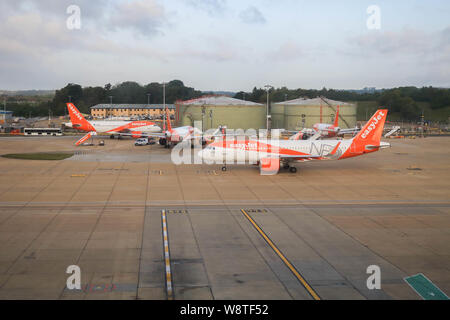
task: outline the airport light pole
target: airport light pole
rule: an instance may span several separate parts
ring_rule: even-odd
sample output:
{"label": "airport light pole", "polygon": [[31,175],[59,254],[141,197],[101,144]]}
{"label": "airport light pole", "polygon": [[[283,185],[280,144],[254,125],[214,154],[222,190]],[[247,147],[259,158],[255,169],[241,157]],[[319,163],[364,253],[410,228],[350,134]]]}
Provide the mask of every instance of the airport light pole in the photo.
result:
{"label": "airport light pole", "polygon": [[270,85],[265,85],[264,87],[266,88],[267,94],[267,98],[266,115],[266,128],[268,131],[269,127],[269,90],[274,87]]}
{"label": "airport light pole", "polygon": [[[65,118],[67,115],[67,108],[64,108],[65,114]],[[71,103],[71,98],[73,97],[69,95],[68,97],[69,99],[69,103]]]}
{"label": "airport light pole", "polygon": [[150,102],[150,98],[151,94],[149,93],[147,93],[147,118],[151,117],[150,116],[150,108],[149,110]]}
{"label": "airport light pole", "polygon": [[112,106],[112,100],[113,96],[109,96],[110,100],[110,109],[109,110],[111,116],[112,112],[112,110],[111,112]]}
{"label": "airport light pole", "polygon": [[163,117],[164,121],[163,123],[164,131],[166,130],[166,126],[167,118],[166,120],[167,114],[166,116],[165,100],[165,83],[163,80]]}
{"label": "airport light pole", "polygon": [[211,124],[210,128],[213,128],[213,110],[211,109],[209,113],[210,120]]}

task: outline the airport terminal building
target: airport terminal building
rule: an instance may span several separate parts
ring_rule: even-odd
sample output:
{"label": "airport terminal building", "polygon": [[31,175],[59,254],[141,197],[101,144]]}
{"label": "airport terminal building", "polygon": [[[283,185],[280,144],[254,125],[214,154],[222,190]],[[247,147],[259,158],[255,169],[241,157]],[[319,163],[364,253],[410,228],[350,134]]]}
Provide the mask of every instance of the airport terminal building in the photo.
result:
{"label": "airport terminal building", "polygon": [[[91,116],[95,118],[122,117],[145,116],[159,117],[163,115],[164,105],[162,104],[98,104],[91,107]],[[175,106],[172,104],[165,104],[168,108],[171,115],[175,115]]]}

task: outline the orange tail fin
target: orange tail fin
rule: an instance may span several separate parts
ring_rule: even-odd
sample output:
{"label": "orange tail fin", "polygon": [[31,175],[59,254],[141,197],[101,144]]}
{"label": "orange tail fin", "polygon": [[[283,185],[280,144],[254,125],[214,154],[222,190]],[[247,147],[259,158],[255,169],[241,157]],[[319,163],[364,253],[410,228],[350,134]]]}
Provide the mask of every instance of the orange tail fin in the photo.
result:
{"label": "orange tail fin", "polygon": [[75,129],[85,131],[96,131],[94,127],[87,121],[75,106],[73,103],[67,103],[67,107],[69,112],[71,123],[72,121],[72,127]]}
{"label": "orange tail fin", "polygon": [[339,117],[339,106],[338,104],[336,114],[334,122],[334,126],[337,127],[338,127]]}
{"label": "orange tail fin", "polygon": [[365,125],[352,140],[351,144],[347,150],[339,157],[342,159],[353,157],[366,153],[374,152],[379,150],[382,146],[381,138],[388,111],[387,109],[378,109],[375,113]]}
{"label": "orange tail fin", "polygon": [[353,140],[355,142],[359,145],[379,145],[380,143],[382,134],[388,111],[387,109],[378,109],[375,113],[356,136]]}

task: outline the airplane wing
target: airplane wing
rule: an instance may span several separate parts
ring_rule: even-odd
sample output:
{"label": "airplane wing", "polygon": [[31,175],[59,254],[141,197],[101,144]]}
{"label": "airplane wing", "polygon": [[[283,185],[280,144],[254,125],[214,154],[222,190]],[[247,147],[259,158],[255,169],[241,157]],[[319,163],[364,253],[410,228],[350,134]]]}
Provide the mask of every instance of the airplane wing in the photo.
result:
{"label": "airplane wing", "polygon": [[400,126],[393,126],[391,130],[383,136],[385,137],[389,137],[390,136],[399,130],[400,130]]}
{"label": "airplane wing", "polygon": [[314,159],[321,158],[324,156],[316,155],[318,156],[308,155],[280,155],[279,158],[282,159]]}
{"label": "airplane wing", "polygon": [[147,138],[155,137],[158,138],[165,138],[166,136],[165,134],[160,132],[158,133],[154,133],[136,132],[126,132],[128,133],[122,132],[116,133],[117,135],[124,136],[138,137]]}
{"label": "airplane wing", "polygon": [[321,132],[318,132],[316,133],[312,136],[307,139],[308,140],[316,140],[320,138],[321,138],[322,135]]}
{"label": "airplane wing", "polygon": [[360,131],[360,128],[355,127],[355,128],[344,129],[340,129],[338,133],[341,134],[352,134],[356,133]]}

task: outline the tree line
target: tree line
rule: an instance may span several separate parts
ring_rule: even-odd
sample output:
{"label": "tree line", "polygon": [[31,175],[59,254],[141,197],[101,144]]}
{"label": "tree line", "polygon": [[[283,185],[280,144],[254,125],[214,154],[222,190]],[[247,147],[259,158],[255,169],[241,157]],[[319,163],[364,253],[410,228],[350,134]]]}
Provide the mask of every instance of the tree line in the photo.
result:
{"label": "tree line", "polygon": [[[420,116],[422,112],[422,108],[417,104],[420,102],[425,102],[429,104],[431,109],[438,109],[450,106],[450,89],[442,88],[429,87],[420,88],[414,87],[401,87],[390,89],[385,89],[372,92],[359,92],[352,90],[342,90],[328,89],[324,88],[320,90],[310,89],[289,89],[285,87],[270,89],[270,102],[280,102],[295,99],[300,97],[313,98],[321,96],[329,99],[348,102],[369,101],[376,101],[380,106],[384,106],[392,112],[397,112],[401,113],[402,117],[409,120],[413,120]],[[247,92],[241,91],[235,94],[235,98],[248,100],[259,103],[266,103],[267,95],[265,88],[256,88],[255,86],[251,92]]]}
{"label": "tree line", "polygon": [[163,86],[165,86],[165,103],[172,104],[178,99],[185,100],[195,98],[202,96],[202,92],[190,87],[185,86],[183,82],[179,80],[173,80],[165,84],[154,82],[144,85],[131,81],[122,82],[114,86],[108,83],[104,86],[84,87],[78,84],[70,83],[60,89],[55,91],[53,98],[46,101],[39,101],[29,102],[25,101],[20,97],[8,97],[8,110],[14,111],[14,116],[21,117],[37,117],[48,116],[49,112],[54,116],[66,115],[67,111],[66,102],[73,102],[82,113],[90,113],[90,107],[97,104],[108,103],[119,104],[117,103],[132,104],[163,104]]}
{"label": "tree line", "polygon": [[69,84],[65,87],[56,91],[52,103],[55,114],[64,115],[66,104],[69,100],[75,104],[82,113],[90,113],[89,107],[102,103],[125,104],[159,104],[163,103],[163,88],[165,85],[165,103],[172,104],[178,99],[185,100],[202,96],[202,92],[190,87],[186,87],[182,81],[178,80],[172,80],[164,85],[161,83],[153,82],[146,85],[141,85],[137,82],[129,81],[123,82],[114,86],[108,84],[103,87],[82,87],[77,84]]}
{"label": "tree line", "polygon": [[[154,82],[144,85],[131,81],[127,81],[115,85],[107,84],[103,86],[83,87],[78,84],[71,83],[56,91],[54,97],[45,101],[39,100],[32,102],[23,101],[19,102],[9,101],[14,99],[8,97],[8,110],[12,110],[15,116],[47,116],[50,111],[53,116],[66,115],[66,103],[71,101],[84,113],[90,113],[89,108],[94,105],[104,103],[127,103],[132,104],[163,103],[163,83]],[[312,98],[320,96],[330,99],[349,102],[368,101],[376,101],[378,105],[386,107],[392,112],[399,112],[403,118],[413,120],[420,116],[422,111],[418,103],[427,102],[432,110],[450,106],[450,89],[430,87],[403,87],[379,90],[374,92],[363,92],[351,90],[339,90],[323,88],[319,90],[311,89],[289,89],[285,87],[270,89],[270,102],[279,102],[304,97]],[[166,103],[171,104],[178,100],[184,100],[196,98],[202,96],[203,92],[187,86],[180,80],[173,80],[165,84],[166,96]],[[234,98],[261,103],[266,103],[266,89],[254,87],[251,92],[240,91],[235,94]]]}

